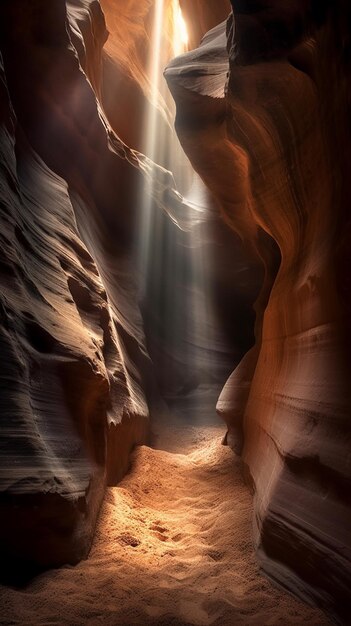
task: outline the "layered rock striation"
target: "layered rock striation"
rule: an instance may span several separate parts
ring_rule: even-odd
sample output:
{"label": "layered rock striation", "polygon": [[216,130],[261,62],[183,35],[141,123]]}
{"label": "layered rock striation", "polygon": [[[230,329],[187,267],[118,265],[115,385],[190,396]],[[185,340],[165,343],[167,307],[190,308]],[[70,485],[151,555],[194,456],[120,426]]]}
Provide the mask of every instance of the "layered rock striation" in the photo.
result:
{"label": "layered rock striation", "polygon": [[292,2],[283,7],[277,2],[232,1],[233,12],[227,21],[206,35],[200,47],[170,64],[165,74],[177,104],[177,129],[184,148],[194,166],[219,203],[223,218],[243,240],[251,257],[262,260],[266,279],[256,305],[256,343],[228,380],[218,401],[218,411],[228,424],[227,442],[241,455],[255,494],[254,538],[261,565],[267,573],[285,588],[327,609],[341,623],[348,623],[350,612],[351,535],[350,478],[350,299],[348,257],[350,239],[348,167],[350,147],[349,103],[350,9],[346,2],[326,3]]}
{"label": "layered rock striation", "polygon": [[137,157],[105,125],[98,107],[101,49],[107,35],[99,2],[70,3],[37,1],[32,3],[4,2],[1,6],[1,312],[1,400],[3,425],[1,429],[1,559],[3,574],[18,576],[18,571],[74,562],[87,555],[106,483],[115,483],[128,469],[129,452],[134,445],[147,441],[149,412],[147,398],[153,395],[153,375],[147,354],[128,247],[133,221],[133,190],[142,176]]}

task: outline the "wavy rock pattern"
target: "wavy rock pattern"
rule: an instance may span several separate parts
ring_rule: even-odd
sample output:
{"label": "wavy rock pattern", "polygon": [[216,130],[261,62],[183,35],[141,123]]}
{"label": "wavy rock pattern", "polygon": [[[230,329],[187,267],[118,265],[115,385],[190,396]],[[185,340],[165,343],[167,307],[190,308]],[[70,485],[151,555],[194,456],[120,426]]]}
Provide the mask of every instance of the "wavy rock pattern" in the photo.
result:
{"label": "wavy rock pattern", "polygon": [[[1,496],[1,558],[2,568],[16,570],[16,559],[39,567],[77,561],[87,554],[106,483],[114,483],[127,471],[129,452],[135,444],[147,441],[148,409],[144,391],[152,393],[152,374],[146,349],[126,245],[132,222],[130,189],[141,174],[136,157],[102,124],[92,84],[98,93],[101,49],[107,34],[98,2],[67,2],[68,15],[62,2],[30,2],[4,2],[1,6],[1,47],[4,63],[1,67],[1,358],[2,447],[0,480]],[[117,198],[122,210],[117,215],[115,209]],[[77,47],[80,63],[72,43]]]}
{"label": "wavy rock pattern", "polygon": [[347,209],[350,194],[346,171],[350,148],[349,104],[350,8],[345,2],[330,3],[289,2],[283,8],[279,2],[232,0],[234,16],[205,36],[200,48],[172,62],[165,73],[177,104],[177,129],[183,145],[194,166],[219,202],[224,219],[244,240],[252,255],[261,258],[267,277],[256,307],[256,345],[229,379],[218,402],[218,410],[228,425],[228,443],[242,456],[255,491],[254,537],[262,567],[279,583],[295,593],[328,609],[340,623],[347,623],[350,610],[351,535],[350,480],[350,335],[349,328],[350,294],[347,271],[350,225]]}

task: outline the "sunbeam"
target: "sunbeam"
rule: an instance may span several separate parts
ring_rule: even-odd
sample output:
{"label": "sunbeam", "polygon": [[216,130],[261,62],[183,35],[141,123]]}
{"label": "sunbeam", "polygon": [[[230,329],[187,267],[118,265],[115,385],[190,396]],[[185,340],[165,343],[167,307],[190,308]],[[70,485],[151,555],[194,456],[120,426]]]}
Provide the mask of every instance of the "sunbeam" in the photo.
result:
{"label": "sunbeam", "polygon": [[[148,61],[150,88],[150,96],[145,114],[144,152],[149,159],[150,171],[141,194],[141,210],[137,242],[137,255],[141,279],[140,284],[140,300],[147,316],[152,317],[158,328],[163,356],[152,354],[154,361],[167,371],[164,391],[170,403],[182,404],[182,413],[188,402],[191,419],[195,420],[199,403],[209,403],[209,386],[213,389],[208,410],[214,413],[219,381],[215,377],[222,342],[212,304],[209,283],[209,246],[204,253],[203,241],[209,236],[207,223],[211,221],[211,202],[205,185],[194,171],[180,144],[174,129],[176,109],[163,75],[164,67],[172,57],[184,54],[188,46],[188,33],[178,0],[173,0],[171,15],[166,11],[164,1],[157,0],[154,11],[150,57]],[[167,193],[173,199],[176,187],[179,196],[175,207],[167,202]],[[166,218],[166,212],[180,228],[187,227],[185,234]],[[164,171],[159,166],[169,169],[172,175]]]}
{"label": "sunbeam", "polygon": [[173,45],[174,55],[177,56],[181,54],[187,50],[189,39],[187,26],[182,13],[178,0],[173,0],[173,22],[174,26],[173,31]]}

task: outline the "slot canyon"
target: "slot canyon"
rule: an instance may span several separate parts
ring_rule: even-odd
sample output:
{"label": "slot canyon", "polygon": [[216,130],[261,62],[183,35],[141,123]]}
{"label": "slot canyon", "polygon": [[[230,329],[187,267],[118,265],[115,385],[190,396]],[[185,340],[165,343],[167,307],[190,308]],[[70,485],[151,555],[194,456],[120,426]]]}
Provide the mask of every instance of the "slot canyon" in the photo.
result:
{"label": "slot canyon", "polygon": [[8,626],[132,626],[250,626],[351,624],[351,189],[351,4],[346,0],[0,0],[0,460],[0,624]]}

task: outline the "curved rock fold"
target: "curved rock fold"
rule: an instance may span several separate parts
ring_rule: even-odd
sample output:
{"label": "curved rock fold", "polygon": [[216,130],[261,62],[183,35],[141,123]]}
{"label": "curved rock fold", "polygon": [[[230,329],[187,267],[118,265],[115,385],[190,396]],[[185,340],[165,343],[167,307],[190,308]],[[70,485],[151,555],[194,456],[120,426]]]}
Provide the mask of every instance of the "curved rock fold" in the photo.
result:
{"label": "curved rock fold", "polygon": [[[184,150],[218,202],[224,219],[243,239],[249,251],[265,265],[265,284],[256,305],[256,344],[229,379],[218,401],[218,412],[228,424],[227,441],[242,457],[255,492],[254,538],[262,568],[285,588],[329,610],[342,624],[350,613],[350,471],[348,447],[350,442],[349,343],[348,309],[349,296],[340,286],[347,271],[347,258],[338,256],[349,192],[337,182],[342,165],[334,159],[335,145],[329,132],[333,111],[344,111],[346,91],[329,93],[327,73],[342,86],[349,77],[349,66],[339,59],[337,80],[334,71],[342,30],[351,13],[341,1],[327,11],[327,3],[317,7],[314,3],[294,2],[283,8],[280,3],[233,1],[233,12],[228,21],[205,37],[199,49],[171,62],[165,74],[177,105],[177,128]],[[221,63],[227,48],[230,69],[227,85],[224,72],[211,81],[208,74]],[[349,153],[349,121],[339,113],[338,126],[345,129],[342,161]],[[222,80],[224,97],[218,101],[218,81]],[[344,31],[343,42],[345,55],[350,45]],[[224,45],[218,49],[220,27]]]}

